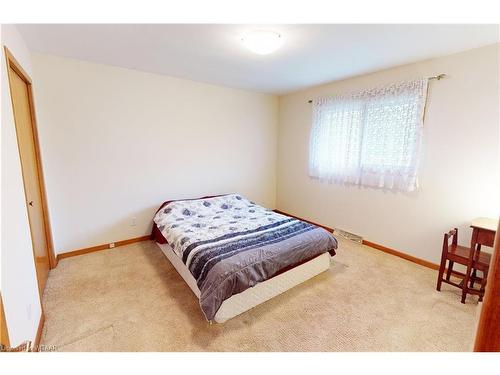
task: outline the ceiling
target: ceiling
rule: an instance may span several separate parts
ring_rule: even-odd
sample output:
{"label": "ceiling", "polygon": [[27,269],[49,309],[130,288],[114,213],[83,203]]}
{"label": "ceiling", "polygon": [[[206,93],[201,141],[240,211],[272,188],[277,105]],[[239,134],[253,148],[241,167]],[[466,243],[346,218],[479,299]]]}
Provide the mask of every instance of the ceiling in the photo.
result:
{"label": "ceiling", "polygon": [[[17,25],[29,48],[34,51],[111,65],[237,88],[276,94],[283,94],[303,88],[426,59],[440,56],[499,42],[499,25],[365,25],[359,24],[315,25],[250,25],[206,24],[43,24]],[[263,29],[276,31],[282,34],[285,40],[283,47],[273,54],[264,56],[254,54],[242,46],[240,39],[244,33],[254,29]]]}

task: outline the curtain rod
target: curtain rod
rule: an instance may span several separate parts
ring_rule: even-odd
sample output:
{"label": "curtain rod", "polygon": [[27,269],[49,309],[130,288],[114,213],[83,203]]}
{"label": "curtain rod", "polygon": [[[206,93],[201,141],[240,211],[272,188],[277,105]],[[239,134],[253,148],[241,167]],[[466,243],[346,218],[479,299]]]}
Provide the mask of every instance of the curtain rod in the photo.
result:
{"label": "curtain rod", "polygon": [[[438,80],[438,81],[446,77],[447,75],[443,73],[433,76],[431,76],[426,79],[430,80]],[[314,101],[312,100],[308,100],[308,103],[312,103]]]}

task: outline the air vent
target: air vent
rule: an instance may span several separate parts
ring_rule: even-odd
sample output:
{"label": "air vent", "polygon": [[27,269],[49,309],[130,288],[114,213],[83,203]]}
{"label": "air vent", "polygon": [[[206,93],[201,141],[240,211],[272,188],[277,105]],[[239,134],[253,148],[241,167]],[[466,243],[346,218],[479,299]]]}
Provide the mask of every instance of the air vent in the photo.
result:
{"label": "air vent", "polygon": [[357,243],[362,243],[363,239],[361,236],[348,232],[338,228],[335,228],[334,233],[335,235],[340,236],[347,239]]}

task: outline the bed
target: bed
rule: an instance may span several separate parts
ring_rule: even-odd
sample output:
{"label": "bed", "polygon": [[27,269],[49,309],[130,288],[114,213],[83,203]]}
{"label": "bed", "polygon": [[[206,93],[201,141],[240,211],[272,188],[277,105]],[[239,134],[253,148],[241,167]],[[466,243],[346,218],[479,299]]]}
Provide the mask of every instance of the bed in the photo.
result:
{"label": "bed", "polygon": [[169,201],[163,203],[155,215],[152,236],[162,251],[199,300],[201,310],[208,321],[222,323],[256,306],[328,269],[330,264],[330,257],[334,255],[338,245],[334,236],[324,229],[288,216],[277,213],[251,202],[238,194],[225,195],[183,200]]}

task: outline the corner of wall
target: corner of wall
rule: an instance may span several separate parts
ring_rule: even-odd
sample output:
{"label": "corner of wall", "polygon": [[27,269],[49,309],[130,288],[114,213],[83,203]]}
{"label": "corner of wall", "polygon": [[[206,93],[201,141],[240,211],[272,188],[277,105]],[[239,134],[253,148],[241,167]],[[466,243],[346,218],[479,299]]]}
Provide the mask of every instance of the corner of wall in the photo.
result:
{"label": "corner of wall", "polygon": [[26,341],[35,341],[37,334],[42,312],[32,248],[31,236],[26,207],[20,160],[18,150],[17,140],[7,75],[7,69],[3,46],[5,45],[30,75],[31,69],[30,53],[20,34],[14,25],[1,25],[1,119],[2,123],[1,132],[1,227],[1,288],[6,321],[11,346],[17,346]]}

